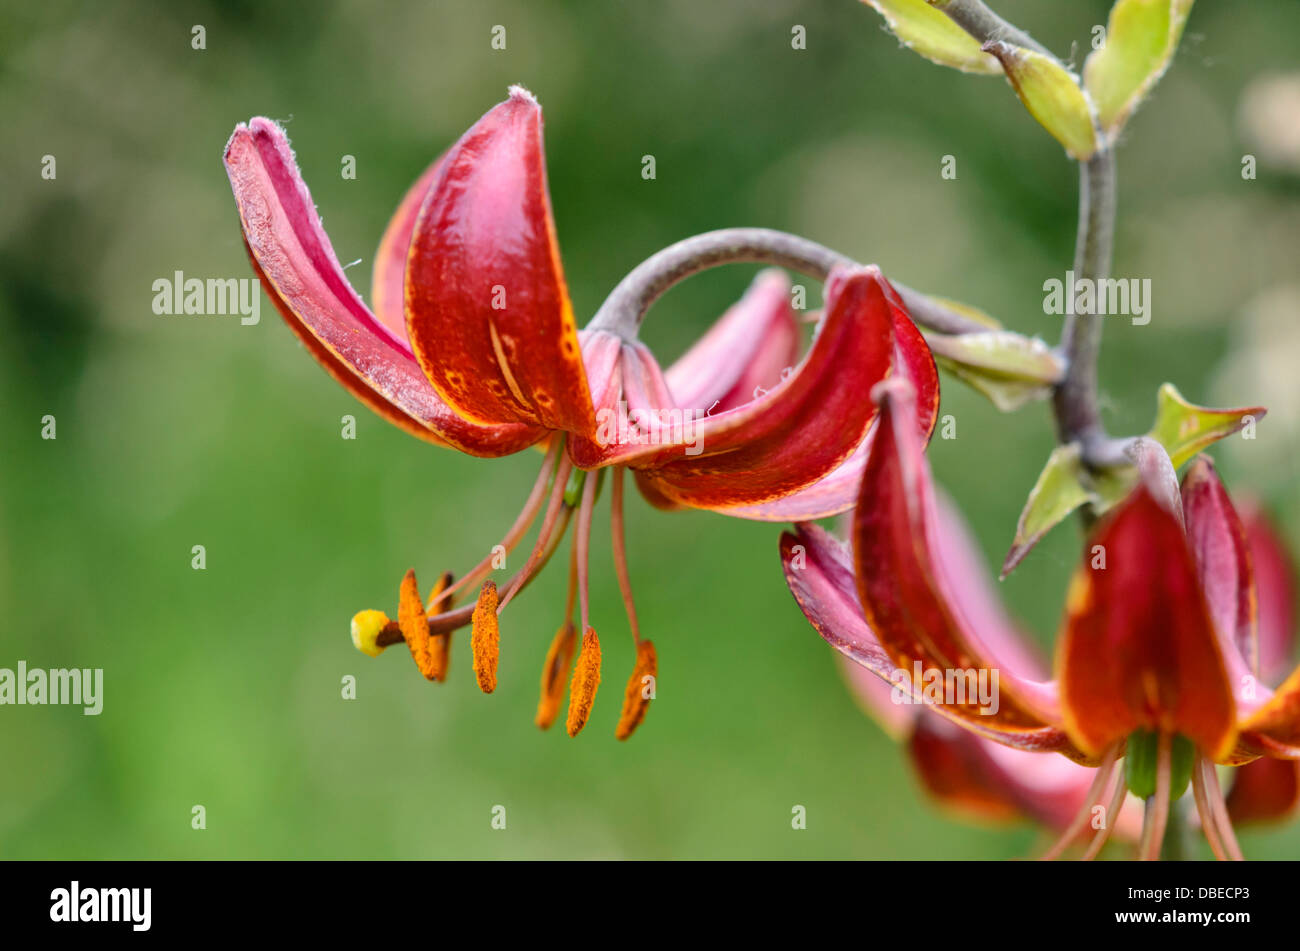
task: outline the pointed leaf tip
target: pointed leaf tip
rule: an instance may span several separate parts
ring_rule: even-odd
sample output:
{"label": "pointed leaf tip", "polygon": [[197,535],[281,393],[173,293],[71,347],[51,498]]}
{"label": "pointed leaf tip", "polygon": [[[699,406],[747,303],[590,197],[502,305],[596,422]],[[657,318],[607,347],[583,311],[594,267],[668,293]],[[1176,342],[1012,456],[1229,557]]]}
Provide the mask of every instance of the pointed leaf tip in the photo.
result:
{"label": "pointed leaf tip", "polygon": [[1217,409],[1193,404],[1187,401],[1172,383],[1164,383],[1158,392],[1156,421],[1147,435],[1165,447],[1175,468],[1180,467],[1207,446],[1237,432],[1266,415],[1267,411],[1264,407],[1250,407],[1231,409]]}
{"label": "pointed leaf tip", "polygon": [[1003,563],[1000,575],[1004,580],[1044,535],[1082,505],[1097,501],[1097,495],[1086,486],[1079,446],[1075,444],[1057,447],[1052,453],[1031,491],[1018,521],[1012,545]]}
{"label": "pointed leaf tip", "polygon": [[971,73],[993,75],[1002,71],[996,59],[982,51],[979,43],[946,15],[923,0],[863,0],[885,18],[888,29],[905,45],[932,62]]}
{"label": "pointed leaf tip", "polygon": [[1096,107],[1102,127],[1112,135],[1118,132],[1168,68],[1177,49],[1193,0],[1117,0],[1111,10],[1102,47],[1090,54],[1084,66],[1084,85]]}
{"label": "pointed leaf tip", "polygon": [[989,41],[982,48],[998,58],[1019,98],[1033,117],[1058,140],[1072,158],[1084,162],[1095,153],[1099,146],[1092,107],[1073,74],[1052,58],[1002,41]]}

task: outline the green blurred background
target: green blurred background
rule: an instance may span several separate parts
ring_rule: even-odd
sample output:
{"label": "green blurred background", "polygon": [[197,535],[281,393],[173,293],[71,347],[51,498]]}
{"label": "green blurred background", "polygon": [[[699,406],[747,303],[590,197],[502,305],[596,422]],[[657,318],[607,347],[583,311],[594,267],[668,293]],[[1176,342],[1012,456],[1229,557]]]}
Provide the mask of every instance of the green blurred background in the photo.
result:
{"label": "green blurred background", "polygon": [[[631,266],[672,240],[719,226],[760,225],[801,232],[917,287],[980,305],[1014,329],[1056,340],[1059,319],[1042,314],[1042,282],[1069,266],[1075,227],[1076,170],[999,79],[964,76],[899,49],[874,12],[854,0],[318,3],[78,3],[4,4],[0,28],[3,199],[0,203],[1,665],[104,667],[105,709],[96,719],[68,707],[0,707],[0,856],[12,858],[563,857],[1017,857],[1044,843],[1032,826],[972,828],[932,808],[896,747],[855,707],[829,650],[804,621],[781,581],[776,528],[703,513],[659,514],[634,497],[629,514],[631,565],[645,629],[660,648],[659,701],[630,743],[611,735],[632,654],[600,514],[595,541],[594,622],[605,644],[605,681],[590,727],[577,741],[532,726],[539,667],[562,610],[566,571],[557,563],[505,617],[500,688],[488,698],[474,687],[464,633],[454,643],[450,683],[430,686],[398,651],[371,661],[350,647],[347,620],[362,607],[395,611],[398,580],[413,564],[426,584],[441,570],[463,571],[509,525],[536,473],[535,455],[486,462],[426,446],[367,413],[308,357],[264,300],[261,323],[151,313],[155,278],[250,276],[220,152],[235,123],[261,113],[284,121],[335,248],[367,298],[373,248],[401,193],[427,163],[520,81],[543,101],[551,192],[576,310],[587,316]],[[1254,444],[1236,440],[1215,452],[1231,484],[1267,500],[1297,544],[1300,174],[1295,1],[1200,2],[1172,71],[1129,127],[1121,152],[1116,274],[1153,279],[1150,326],[1109,325],[1101,367],[1108,423],[1117,434],[1147,429],[1159,382],[1173,379],[1193,401],[1270,405]],[[945,382],[943,411],[957,417],[959,438],[932,444],[934,469],[967,510],[990,561],[1001,560],[1026,493],[1053,443],[1045,405],[1004,417],[959,384]],[[667,361],[743,291],[754,268],[716,269],[671,292],[648,319],[648,340]],[[1079,537],[1073,525],[1056,531],[1002,587],[1015,612],[1050,646]],[[1106,18],[1107,2],[1002,0],[997,9],[1064,56]],[[1248,856],[1300,855],[1299,825],[1242,836]],[[1242,180],[1244,153],[1259,156],[1259,179]],[[342,415],[358,416],[356,441],[340,439]],[[940,179],[941,156],[957,157],[958,180]],[[791,830],[792,805],[807,807],[807,830]],[[507,806],[508,829],[491,830],[493,805]],[[358,678],[358,700],[340,698],[343,676]],[[39,437],[44,414],[57,417],[57,440]],[[792,25],[806,26],[807,50],[791,49]],[[642,155],[657,157],[657,179],[641,179]],[[495,24],[507,27],[507,50],[490,49]],[[357,157],[356,180],[340,177],[342,155]],[[207,808],[207,830],[190,828],[194,804]],[[206,546],[207,570],[191,569],[193,545]],[[191,49],[192,25],[205,25],[206,50]],[[40,177],[45,154],[57,157],[57,179]]]}

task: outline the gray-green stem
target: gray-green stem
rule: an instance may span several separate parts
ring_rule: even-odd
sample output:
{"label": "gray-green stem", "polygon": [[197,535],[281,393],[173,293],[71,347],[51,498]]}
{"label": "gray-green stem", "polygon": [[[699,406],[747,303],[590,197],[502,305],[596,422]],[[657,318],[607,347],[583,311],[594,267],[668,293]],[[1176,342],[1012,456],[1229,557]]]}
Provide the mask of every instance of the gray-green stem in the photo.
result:
{"label": "gray-green stem", "polygon": [[930,5],[941,11],[982,44],[994,41],[1001,41],[1034,51],[1055,60],[1053,54],[1026,33],[1005,21],[980,0],[928,0]]}
{"label": "gray-green stem", "polygon": [[[860,266],[847,256],[809,240],[783,232],[759,228],[733,228],[699,234],[670,245],[648,258],[628,273],[610,293],[589,324],[588,329],[603,329],[628,338],[634,338],[642,319],[652,304],[673,285],[702,270],[729,263],[766,263],[790,269],[824,281],[835,266],[853,267]],[[977,332],[988,328],[897,282],[892,282],[916,324],[944,333]]]}
{"label": "gray-green stem", "polygon": [[[1060,348],[1067,361],[1066,375],[1055,388],[1053,402],[1059,441],[1064,444],[1078,441],[1082,445],[1084,460],[1094,465],[1102,463],[1110,442],[1101,421],[1098,398],[1097,369],[1103,318],[1097,314],[1080,314],[1065,317]],[[1080,166],[1080,210],[1074,262],[1075,280],[1101,281],[1109,277],[1113,250],[1116,178],[1114,153],[1107,146]]]}

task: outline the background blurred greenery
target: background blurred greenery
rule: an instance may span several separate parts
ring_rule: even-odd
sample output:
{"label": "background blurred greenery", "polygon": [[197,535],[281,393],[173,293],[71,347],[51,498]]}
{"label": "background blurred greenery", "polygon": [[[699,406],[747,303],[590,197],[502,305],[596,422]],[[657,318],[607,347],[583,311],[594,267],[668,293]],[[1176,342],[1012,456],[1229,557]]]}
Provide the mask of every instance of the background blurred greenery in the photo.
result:
{"label": "background blurred greenery", "polygon": [[[358,608],[394,609],[402,571],[464,570],[508,526],[536,472],[532,454],[491,463],[428,447],[374,418],[317,368],[264,301],[262,323],[152,314],[153,279],[250,275],[219,153],[235,123],[259,113],[284,120],[337,252],[367,298],[372,251],[397,198],[428,161],[520,81],[544,102],[551,191],[575,308],[588,316],[626,269],[671,240],[714,227],[757,224],[805,233],[921,288],[980,305],[1015,329],[1056,339],[1058,319],[1041,313],[1042,282],[1068,267],[1075,228],[1076,171],[1000,80],[960,75],[900,50],[872,11],[854,0],[321,3],[5,3],[0,22],[3,201],[0,205],[1,665],[104,667],[107,699],[98,719],[61,707],[0,708],[0,857],[1015,857],[1037,848],[1044,835],[1030,827],[970,828],[932,809],[898,751],[855,706],[826,647],[805,623],[781,581],[775,526],[630,506],[631,561],[645,628],[661,652],[660,700],[631,743],[612,739],[619,696],[633,657],[599,519],[593,619],[605,642],[605,688],[581,739],[532,727],[538,670],[563,606],[565,570],[554,566],[506,616],[500,688],[488,698],[473,686],[465,634],[454,644],[451,682],[430,686],[396,653],[372,662],[351,649],[346,625]],[[1300,180],[1273,123],[1251,123],[1241,107],[1253,81],[1295,70],[1300,3],[1197,3],[1174,68],[1130,126],[1121,153],[1116,274],[1152,278],[1155,316],[1148,327],[1108,327],[1102,380],[1112,432],[1146,430],[1160,381],[1173,379],[1192,400],[1271,405],[1257,440],[1216,450],[1230,483],[1266,498],[1298,544],[1296,374]],[[968,513],[992,562],[1001,559],[1024,497],[1053,442],[1044,406],[1004,417],[955,382],[943,392],[959,438],[933,443],[932,464]],[[741,293],[753,268],[715,270],[670,293],[648,320],[649,342],[668,359]],[[1078,541],[1072,526],[1054,534],[1002,587],[1009,602],[1048,648]],[[1002,0],[998,10],[1064,55],[1106,17],[1107,2]],[[1296,856],[1300,824],[1243,836],[1249,856]],[[1256,182],[1239,174],[1245,152],[1268,153]],[[358,439],[340,439],[340,416],[358,415]],[[791,805],[808,807],[808,830],[791,831]],[[507,806],[508,831],[490,830],[489,809]],[[359,700],[339,698],[344,674],[358,677]],[[957,157],[958,180],[939,179],[942,155]],[[791,25],[807,26],[807,51],[791,50]],[[42,415],[57,416],[58,440],[40,439]],[[656,155],[658,179],[641,180],[641,155]],[[507,50],[489,48],[492,25],[507,26]],[[207,830],[190,829],[191,805],[207,807]],[[206,545],[207,570],[190,569],[192,545]],[[191,50],[191,25],[206,26],[207,50]],[[57,180],[40,178],[42,155],[57,156]],[[342,155],[357,156],[357,180],[340,178]]]}

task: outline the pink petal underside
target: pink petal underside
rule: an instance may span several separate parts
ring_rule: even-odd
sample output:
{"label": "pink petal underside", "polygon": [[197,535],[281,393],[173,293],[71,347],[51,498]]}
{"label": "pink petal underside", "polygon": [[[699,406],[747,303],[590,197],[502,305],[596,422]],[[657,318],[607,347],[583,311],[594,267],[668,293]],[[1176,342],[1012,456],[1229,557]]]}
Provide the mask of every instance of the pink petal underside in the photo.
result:
{"label": "pink petal underside", "polygon": [[[1002,702],[997,718],[1006,729],[1062,726],[1056,682],[1035,679],[1023,673],[1007,650],[1016,638],[999,628],[976,629],[974,624],[988,621],[986,605],[979,599],[967,601],[972,585],[961,558],[950,552],[918,431],[913,393],[905,380],[892,380],[878,388],[881,411],[876,439],[866,465],[854,522],[856,581],[867,619],[893,657],[940,670],[989,668],[998,670]],[[963,716],[985,720],[972,703],[957,708]]]}
{"label": "pink petal underside", "polygon": [[1185,528],[1230,681],[1239,710],[1251,708],[1250,693],[1257,693],[1257,644],[1254,582],[1244,528],[1208,456],[1197,457],[1189,467],[1181,485],[1182,512]]}
{"label": "pink petal underside", "polygon": [[[781,555],[787,584],[810,624],[835,650],[882,681],[886,692],[859,696],[884,725],[896,730],[904,726],[908,714],[893,715],[876,709],[882,702],[889,703],[896,666],[863,617],[854,581],[852,555],[848,547],[818,525],[802,524],[781,536]],[[1005,730],[992,717],[962,718],[946,707],[933,706],[926,708],[951,719],[973,733],[1013,748],[1043,752],[1070,752],[1068,740],[1060,730],[1051,727]],[[920,710],[921,706],[901,704],[907,710]]]}
{"label": "pink petal underside", "polygon": [[[874,425],[863,441],[846,461],[819,481],[798,492],[768,503],[725,509],[726,515],[760,521],[809,521],[839,514],[851,508],[857,500],[863,468],[870,453],[876,429]],[[894,313],[894,372],[911,382],[917,396],[919,430],[923,440],[928,442],[938,417],[939,397],[939,379],[934,359],[919,330],[905,313]]]}
{"label": "pink petal underside", "polygon": [[1295,603],[1295,567],[1288,552],[1265,513],[1255,505],[1241,506],[1243,520],[1256,582],[1260,670],[1262,679],[1270,683],[1276,682],[1287,672],[1295,643],[1296,630]]}
{"label": "pink petal underside", "polygon": [[421,175],[407,191],[383,234],[376,256],[372,279],[372,306],[377,319],[403,340],[407,339],[404,305],[404,283],[408,254],[412,235],[421,206],[444,162],[441,155]]}
{"label": "pink petal underside", "polygon": [[[944,803],[979,818],[1007,818],[1006,813],[1031,818],[1053,829],[1063,831],[1083,807],[1097,769],[1075,763],[1064,757],[1010,748],[965,730],[924,708],[908,746],[911,758],[927,789]],[[1125,839],[1135,839],[1141,827],[1141,803],[1131,795],[1125,802],[1113,834]],[[1080,838],[1093,836],[1089,825]]]}
{"label": "pink petal underside", "polygon": [[790,282],[784,271],[770,269],[759,274],[739,302],[734,305],[680,358],[666,370],[665,379],[677,406],[709,414],[724,412],[758,397],[762,391],[770,390],[791,372],[799,354],[799,327],[789,303]]}
{"label": "pink petal underside", "polygon": [[376,319],[351,287],[323,229],[308,191],[299,173],[283,131],[269,119],[257,118],[237,127],[226,148],[225,163],[237,203],[248,249],[278,307],[299,333],[316,342],[313,352],[344,384],[375,407],[401,425],[426,429],[448,444],[475,455],[496,456],[513,453],[536,442],[545,433],[522,426],[483,427],[469,423],[451,411],[425,379],[404,340]]}
{"label": "pink petal underside", "polygon": [[949,496],[936,486],[936,514],[939,524],[936,557],[949,584],[954,603],[959,606],[970,629],[981,631],[983,638],[1001,658],[1028,676],[1045,679],[1047,675],[1047,664],[1009,617],[994,589],[992,576],[964,517]]}
{"label": "pink petal underside", "polygon": [[992,575],[967,522],[952,499],[938,487],[934,485],[936,523],[933,553],[937,569],[947,586],[952,605],[962,613],[965,625],[978,633],[992,653],[1014,669],[1037,680],[1045,680],[1049,677],[1048,664],[1010,617],[995,589]]}
{"label": "pink petal underside", "polygon": [[[964,729],[924,706],[893,702],[893,685],[842,653],[838,655],[841,671],[859,705],[893,738],[907,743],[912,763],[928,791],[946,804],[979,818],[1006,818],[1023,814],[1059,831],[1067,827],[1082,806],[1095,775],[1095,769],[1075,763],[1065,757],[1017,749]],[[1140,807],[1135,800],[1126,804],[1116,833],[1125,838],[1134,838],[1140,825]]]}
{"label": "pink petal underside", "polygon": [[1275,693],[1269,692],[1274,708],[1258,725],[1266,731],[1263,735],[1252,733],[1245,738],[1246,742],[1274,755],[1300,758],[1300,683],[1300,669],[1290,670],[1295,634],[1294,596],[1294,565],[1285,547],[1262,512],[1251,507],[1244,519],[1257,583],[1261,673],[1271,683],[1287,677]]}

